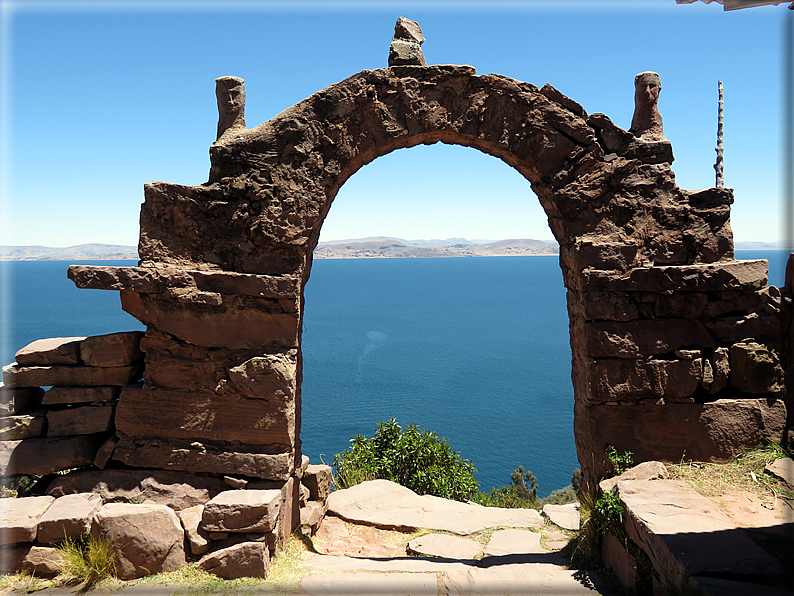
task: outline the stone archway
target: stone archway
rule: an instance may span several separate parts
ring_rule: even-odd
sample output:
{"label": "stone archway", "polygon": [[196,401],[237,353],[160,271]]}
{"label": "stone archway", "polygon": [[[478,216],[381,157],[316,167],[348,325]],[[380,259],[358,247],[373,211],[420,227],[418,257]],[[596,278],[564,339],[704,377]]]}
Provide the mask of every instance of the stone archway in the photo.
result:
{"label": "stone archway", "polygon": [[767,288],[766,261],[735,261],[729,219],[732,194],[728,188],[686,192],[675,185],[669,141],[640,141],[601,114],[591,114],[549,85],[542,88],[498,75],[479,76],[468,66],[403,66],[362,72],[319,92],[256,128],[233,130],[212,147],[210,182],[198,187],[155,182],[146,186],[141,216],[139,268],[72,267],[70,275],[80,287],[121,290],[123,308],[148,326],[142,346],[148,357],[143,387],[125,389],[115,417],[119,442],[113,457],[126,465],[245,475],[284,484],[300,466],[301,331],[303,295],[320,229],[339,187],[364,164],[395,149],[440,142],[470,146],[503,160],[529,180],[544,209],[560,248],[560,263],[568,292],[577,451],[586,480],[600,476],[606,446],[633,450],[639,460],[729,457],[744,445],[781,434],[785,421],[783,370],[787,311],[776,288]]}

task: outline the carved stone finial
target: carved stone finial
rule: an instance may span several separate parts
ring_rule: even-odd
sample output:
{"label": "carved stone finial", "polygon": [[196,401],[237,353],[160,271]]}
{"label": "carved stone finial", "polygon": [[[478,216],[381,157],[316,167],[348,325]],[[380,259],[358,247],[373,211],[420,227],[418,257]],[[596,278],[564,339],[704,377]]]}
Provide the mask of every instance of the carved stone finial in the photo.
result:
{"label": "carved stone finial", "polygon": [[396,23],[394,37],[390,46],[390,50],[388,62],[389,67],[406,65],[427,66],[423,53],[421,49],[421,45],[425,40],[421,28],[418,23],[404,17],[399,17]]}
{"label": "carved stone finial", "polygon": [[224,76],[216,79],[216,94],[219,116],[216,141],[220,140],[226,131],[232,129],[245,130],[245,121],[244,112],[246,99],[244,82],[243,78],[232,76]]}
{"label": "carved stone finial", "polygon": [[659,94],[662,88],[658,73],[648,71],[637,74],[635,78],[635,109],[630,130],[635,136],[648,141],[666,140],[663,131],[663,123],[658,107]]}

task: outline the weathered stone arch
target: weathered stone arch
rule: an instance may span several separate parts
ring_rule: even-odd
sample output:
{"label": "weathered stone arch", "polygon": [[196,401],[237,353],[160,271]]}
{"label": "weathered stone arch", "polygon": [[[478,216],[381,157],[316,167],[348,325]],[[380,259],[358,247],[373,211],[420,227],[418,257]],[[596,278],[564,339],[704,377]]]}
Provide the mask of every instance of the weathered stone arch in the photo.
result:
{"label": "weathered stone arch", "polygon": [[302,294],[322,224],[341,185],[363,165],[395,149],[438,142],[470,146],[504,160],[531,182],[560,246],[560,263],[568,293],[578,456],[587,480],[601,474],[606,445],[634,451],[639,459],[726,458],[745,444],[780,435],[784,427],[783,338],[787,335],[786,309],[776,288],[767,287],[765,261],[735,261],[729,220],[732,192],[725,188],[685,192],[675,184],[670,143],[641,141],[600,114],[591,114],[549,85],[542,88],[498,75],[477,76],[471,66],[404,66],[362,72],[317,93],[254,129],[227,132],[210,150],[212,164],[209,182],[197,187],[158,182],[147,185],[141,215],[140,268],[72,267],[70,274],[79,286],[122,290],[122,307],[147,325],[145,385],[124,391],[116,416],[120,441],[113,456],[127,465],[246,475],[286,483],[300,466],[300,410]]}

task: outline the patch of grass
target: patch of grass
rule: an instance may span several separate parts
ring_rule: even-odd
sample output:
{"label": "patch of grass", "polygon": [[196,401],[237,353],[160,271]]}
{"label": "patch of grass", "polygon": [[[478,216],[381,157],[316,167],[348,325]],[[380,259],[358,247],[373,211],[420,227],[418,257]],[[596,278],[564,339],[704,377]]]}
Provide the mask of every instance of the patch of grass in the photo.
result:
{"label": "patch of grass", "polygon": [[105,580],[116,576],[116,561],[115,552],[110,542],[105,539],[87,536],[81,541],[66,540],[57,547],[58,553],[61,559],[60,567],[61,572],[57,579],[58,584],[73,585],[78,585],[84,588],[90,588]]}
{"label": "patch of grass", "polygon": [[736,456],[726,463],[695,462],[691,461],[667,466],[672,478],[686,481],[694,490],[707,497],[717,496],[727,489],[738,489],[756,494],[763,501],[773,501],[778,497],[794,503],[794,494],[777,480],[764,472],[764,467],[776,460],[786,456],[786,451],[779,445],[770,443],[761,447],[748,450]]}

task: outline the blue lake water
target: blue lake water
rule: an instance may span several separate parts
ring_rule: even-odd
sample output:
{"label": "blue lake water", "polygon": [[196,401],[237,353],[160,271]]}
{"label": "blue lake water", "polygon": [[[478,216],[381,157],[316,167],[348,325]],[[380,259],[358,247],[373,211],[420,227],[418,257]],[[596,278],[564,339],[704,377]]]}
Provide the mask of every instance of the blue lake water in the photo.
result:
{"label": "blue lake water", "polygon": [[[332,462],[333,454],[346,449],[356,432],[371,438],[379,422],[394,417],[403,425],[412,423],[445,437],[456,451],[474,462],[483,490],[509,483],[509,473],[520,464],[536,474],[542,495],[569,484],[572,470],[578,466],[573,439],[573,393],[570,376],[570,353],[565,293],[557,256],[476,258],[316,260],[307,286],[303,338],[304,364],[302,450],[315,462]],[[45,337],[100,334],[143,327],[121,310],[117,292],[76,289],[66,276],[67,261],[0,262],[0,282],[4,296],[0,353],[3,363],[11,362],[15,351],[33,340]],[[769,258],[771,285],[782,285],[787,251],[736,251],[739,259]],[[106,264],[133,265],[137,263],[114,261]]]}

